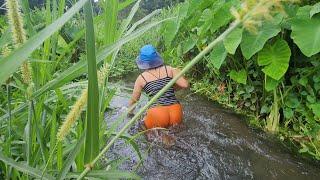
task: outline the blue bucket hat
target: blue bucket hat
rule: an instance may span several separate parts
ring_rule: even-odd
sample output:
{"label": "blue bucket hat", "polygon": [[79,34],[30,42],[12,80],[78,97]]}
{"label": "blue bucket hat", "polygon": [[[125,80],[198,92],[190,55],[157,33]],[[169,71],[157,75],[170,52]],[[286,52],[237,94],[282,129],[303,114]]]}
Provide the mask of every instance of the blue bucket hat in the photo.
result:
{"label": "blue bucket hat", "polygon": [[163,65],[163,60],[159,54],[153,46],[149,44],[144,46],[140,49],[140,53],[136,60],[136,61],[138,68],[144,70],[158,67],[162,65]]}

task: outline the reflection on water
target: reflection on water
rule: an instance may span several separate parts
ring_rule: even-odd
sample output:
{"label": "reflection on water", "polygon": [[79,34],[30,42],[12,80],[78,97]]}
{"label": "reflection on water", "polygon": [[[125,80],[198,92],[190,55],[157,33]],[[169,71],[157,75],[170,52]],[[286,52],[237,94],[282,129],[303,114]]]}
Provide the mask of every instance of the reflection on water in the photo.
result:
{"label": "reflection on water", "polygon": [[[204,98],[195,95],[187,96],[188,92],[179,95],[184,109],[184,125],[186,126],[175,133],[176,141],[175,145],[169,148],[160,143],[155,142],[149,143],[145,141],[144,137],[138,138],[138,144],[144,158],[143,163],[138,167],[139,158],[137,154],[130,145],[127,145],[120,140],[113,146],[111,151],[107,155],[108,159],[119,159],[120,168],[126,170],[135,170],[139,175],[145,179],[235,179],[286,179],[290,178],[290,180],[301,179],[320,180],[320,167],[295,157],[286,150],[281,143],[268,137],[262,132],[258,132],[249,128],[243,119],[235,114],[220,107],[212,102],[208,101]],[[121,92],[113,101],[111,105],[115,111],[107,113],[106,118],[109,124],[114,121],[121,111],[121,107],[127,105],[129,98],[129,92]],[[130,134],[137,133],[138,124],[129,130]],[[144,97],[140,106],[146,102],[146,98]]]}

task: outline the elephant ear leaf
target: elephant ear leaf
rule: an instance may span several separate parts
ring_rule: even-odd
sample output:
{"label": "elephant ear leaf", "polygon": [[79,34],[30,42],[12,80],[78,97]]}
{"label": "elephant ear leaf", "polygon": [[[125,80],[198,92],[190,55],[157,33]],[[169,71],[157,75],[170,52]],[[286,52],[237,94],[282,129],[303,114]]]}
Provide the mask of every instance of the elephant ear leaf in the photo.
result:
{"label": "elephant ear leaf", "polygon": [[269,22],[265,22],[267,23],[264,23],[257,33],[253,33],[246,31],[244,31],[241,44],[241,49],[243,54],[246,59],[249,59],[255,54],[263,48],[265,43],[271,38],[277,35],[280,31],[281,30],[279,26],[271,23]]}
{"label": "elephant ear leaf", "polygon": [[197,39],[195,36],[192,36],[183,42],[182,43],[183,54],[187,53],[189,51],[196,45]]}
{"label": "elephant ear leaf", "polygon": [[220,68],[224,61],[227,56],[227,52],[222,42],[218,44],[217,44],[215,48],[214,48],[210,54],[210,60],[209,65],[213,65],[214,68],[219,69],[220,69]]}
{"label": "elephant ear leaf", "polygon": [[312,8],[308,6],[309,7],[304,7],[300,8],[297,14],[297,17],[292,20],[291,27],[292,30],[291,37],[295,43],[299,47],[303,54],[309,57],[316,54],[320,52],[320,15],[318,14],[313,14],[313,17],[307,16],[308,12],[312,13]]}
{"label": "elephant ear leaf", "polygon": [[224,45],[226,49],[229,52],[227,53],[233,54],[237,51],[236,50],[241,42],[242,38],[243,29],[238,28],[236,29],[228,35],[226,39],[224,41]]}
{"label": "elephant ear leaf", "polygon": [[168,47],[170,47],[172,42],[174,39],[179,29],[179,24],[177,20],[175,19],[171,19],[173,20],[170,20],[165,23],[164,24],[163,28],[164,32],[163,31],[164,35],[165,45]]}
{"label": "elephant ear leaf", "polygon": [[276,79],[271,78],[268,76],[266,76],[265,83],[265,87],[266,91],[271,91],[275,89],[276,89],[276,88],[280,82],[281,81],[274,80]]}
{"label": "elephant ear leaf", "polygon": [[281,39],[279,39],[272,45],[267,44],[261,52],[259,52],[258,57],[258,62],[259,66],[264,66],[263,70],[262,71],[268,76],[276,80],[279,80],[286,72],[289,66],[290,57],[291,55],[291,51],[286,41]]}
{"label": "elephant ear leaf", "polygon": [[316,117],[320,118],[320,103],[314,103],[316,104],[312,104],[311,107],[312,110]]}
{"label": "elephant ear leaf", "polygon": [[229,74],[230,78],[235,81],[242,84],[246,84],[247,80],[247,73],[245,69],[241,69],[240,71],[231,70]]}

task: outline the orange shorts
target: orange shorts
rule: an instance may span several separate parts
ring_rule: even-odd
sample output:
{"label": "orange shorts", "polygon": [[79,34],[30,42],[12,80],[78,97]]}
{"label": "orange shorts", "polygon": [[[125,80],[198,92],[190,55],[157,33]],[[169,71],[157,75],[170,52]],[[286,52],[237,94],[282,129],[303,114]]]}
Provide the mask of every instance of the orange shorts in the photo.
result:
{"label": "orange shorts", "polygon": [[147,129],[158,127],[166,128],[173,125],[180,124],[182,121],[182,117],[183,115],[182,110],[182,106],[179,104],[172,104],[174,105],[164,106],[157,106],[149,109],[145,118],[144,119],[144,123]]}

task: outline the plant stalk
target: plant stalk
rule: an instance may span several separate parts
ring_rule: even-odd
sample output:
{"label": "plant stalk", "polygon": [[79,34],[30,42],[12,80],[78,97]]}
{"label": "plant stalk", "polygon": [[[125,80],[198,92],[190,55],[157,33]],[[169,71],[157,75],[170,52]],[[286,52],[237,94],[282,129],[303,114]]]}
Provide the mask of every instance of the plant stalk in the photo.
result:
{"label": "plant stalk", "polygon": [[86,48],[88,67],[88,87],[87,110],[86,136],[85,143],[85,155],[84,159],[85,163],[89,163],[98,155],[99,151],[99,93],[98,89],[97,70],[96,64],[95,41],[94,28],[93,19],[93,15],[91,1],[88,1],[84,6],[85,19],[86,29]]}
{"label": "plant stalk", "polygon": [[176,76],[162,89],[142,108],[139,111],[118,133],[117,134],[105,147],[99,154],[90,164],[91,165],[86,167],[86,168],[80,175],[77,179],[79,180],[83,178],[91,169],[96,162],[104,155],[116,140],[142,115],[144,111],[148,109],[156,100],[172,86],[176,83],[176,81],[180,78],[198,62],[207,54],[219,43],[236,28],[242,23],[239,21],[235,21],[235,22],[231,24],[229,28],[225,31],[217,38],[212,42],[202,51],[183,68],[180,73]]}

